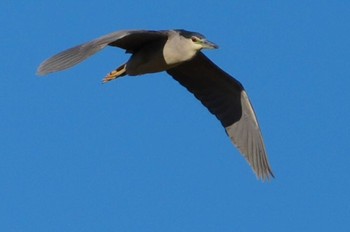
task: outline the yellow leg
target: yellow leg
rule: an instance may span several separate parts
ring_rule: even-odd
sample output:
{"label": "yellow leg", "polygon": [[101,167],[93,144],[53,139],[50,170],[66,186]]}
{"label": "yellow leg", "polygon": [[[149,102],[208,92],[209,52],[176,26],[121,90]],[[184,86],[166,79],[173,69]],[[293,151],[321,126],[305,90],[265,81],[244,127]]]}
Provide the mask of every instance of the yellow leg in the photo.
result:
{"label": "yellow leg", "polygon": [[123,65],[119,67],[115,70],[111,72],[104,78],[102,82],[105,83],[115,79],[122,76],[126,75],[126,64],[123,64]]}

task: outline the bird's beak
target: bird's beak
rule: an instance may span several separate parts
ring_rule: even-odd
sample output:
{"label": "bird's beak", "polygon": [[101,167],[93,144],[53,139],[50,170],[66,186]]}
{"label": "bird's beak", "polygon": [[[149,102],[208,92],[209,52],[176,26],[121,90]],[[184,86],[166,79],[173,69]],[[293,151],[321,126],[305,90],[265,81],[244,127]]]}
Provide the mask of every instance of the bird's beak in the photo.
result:
{"label": "bird's beak", "polygon": [[214,43],[207,40],[204,40],[203,43],[203,48],[208,49],[217,49],[220,47]]}

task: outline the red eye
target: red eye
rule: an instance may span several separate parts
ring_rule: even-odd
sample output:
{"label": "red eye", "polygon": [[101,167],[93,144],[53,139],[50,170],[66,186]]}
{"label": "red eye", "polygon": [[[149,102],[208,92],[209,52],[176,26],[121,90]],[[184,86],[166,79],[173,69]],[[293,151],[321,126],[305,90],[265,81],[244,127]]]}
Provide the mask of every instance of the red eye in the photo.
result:
{"label": "red eye", "polygon": [[196,43],[197,41],[198,43],[198,38],[194,37],[191,37],[191,40]]}

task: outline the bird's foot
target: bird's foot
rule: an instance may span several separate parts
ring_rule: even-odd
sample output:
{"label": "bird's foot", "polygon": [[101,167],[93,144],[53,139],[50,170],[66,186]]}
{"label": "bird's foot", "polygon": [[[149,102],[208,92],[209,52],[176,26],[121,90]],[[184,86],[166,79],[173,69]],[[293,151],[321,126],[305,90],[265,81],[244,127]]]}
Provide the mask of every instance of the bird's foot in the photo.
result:
{"label": "bird's foot", "polygon": [[107,75],[103,80],[102,83],[105,83],[113,80],[119,77],[126,75],[126,64],[123,64],[123,65],[119,67],[115,70],[114,70]]}

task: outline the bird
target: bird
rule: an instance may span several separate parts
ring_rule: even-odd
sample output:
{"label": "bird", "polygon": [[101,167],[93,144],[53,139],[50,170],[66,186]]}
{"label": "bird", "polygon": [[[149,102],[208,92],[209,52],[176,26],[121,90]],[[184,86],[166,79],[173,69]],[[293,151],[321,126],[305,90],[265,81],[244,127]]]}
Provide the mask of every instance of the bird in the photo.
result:
{"label": "bird", "polygon": [[217,49],[218,45],[207,40],[205,36],[199,33],[180,29],[172,30],[122,30],[110,33],[93,40],[63,51],[42,62],[38,68],[37,73],[40,76],[67,69],[83,61],[108,46],[121,48],[131,55],[125,63],[106,75],[102,82],[106,83],[125,75],[134,76],[165,71],[190,92],[219,120],[229,138],[248,162],[258,179],[265,181],[274,177],[268,158],[260,127],[254,110],[246,91],[240,82],[219,67],[202,52],[203,49]]}

